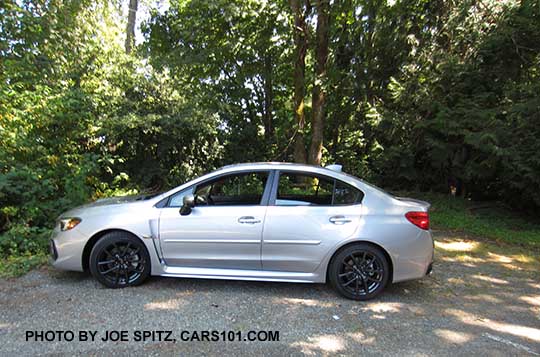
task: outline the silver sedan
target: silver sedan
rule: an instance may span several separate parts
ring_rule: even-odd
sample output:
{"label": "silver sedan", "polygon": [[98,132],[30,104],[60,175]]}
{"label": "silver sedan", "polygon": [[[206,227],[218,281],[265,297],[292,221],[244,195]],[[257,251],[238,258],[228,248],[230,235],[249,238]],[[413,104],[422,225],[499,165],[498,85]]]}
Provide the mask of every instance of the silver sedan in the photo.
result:
{"label": "silver sedan", "polygon": [[279,163],[252,163],[227,166],[158,195],[102,199],[66,212],[59,217],[50,244],[52,265],[61,269],[79,271],[89,270],[98,281],[108,287],[117,288],[141,284],[149,275],[190,278],[227,279],[306,283],[330,283],[338,293],[350,299],[367,300],[380,294],[389,283],[421,278],[431,272],[433,253],[433,241],[429,228],[428,203],[414,199],[395,197],[353,176],[343,173],[339,164],[324,168],[306,165]]}

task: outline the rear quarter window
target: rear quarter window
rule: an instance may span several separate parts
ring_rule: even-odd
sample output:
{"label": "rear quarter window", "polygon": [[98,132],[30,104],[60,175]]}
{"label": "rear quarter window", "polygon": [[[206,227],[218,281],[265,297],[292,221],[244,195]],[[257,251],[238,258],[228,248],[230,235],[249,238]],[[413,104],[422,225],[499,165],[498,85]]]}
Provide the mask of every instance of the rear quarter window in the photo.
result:
{"label": "rear quarter window", "polygon": [[352,205],[361,203],[364,196],[363,192],[356,188],[341,181],[337,180],[335,185],[334,194],[333,205]]}

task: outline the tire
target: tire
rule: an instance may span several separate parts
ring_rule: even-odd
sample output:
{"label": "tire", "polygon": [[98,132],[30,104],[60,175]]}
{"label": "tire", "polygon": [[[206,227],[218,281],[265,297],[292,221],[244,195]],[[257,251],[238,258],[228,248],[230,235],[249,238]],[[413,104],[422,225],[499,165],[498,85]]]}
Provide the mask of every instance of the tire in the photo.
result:
{"label": "tire", "polygon": [[89,267],[91,272],[95,279],[108,288],[122,288],[141,284],[150,275],[150,257],[145,245],[137,238],[126,232],[122,232],[118,231],[109,233],[103,236],[94,246],[90,255]]}
{"label": "tire", "polygon": [[372,299],[379,295],[384,289],[388,283],[390,276],[390,265],[384,253],[378,248],[372,245],[364,243],[358,243],[346,247],[335,254],[330,263],[328,273],[328,277],[331,285],[339,294],[349,299],[363,301]]}

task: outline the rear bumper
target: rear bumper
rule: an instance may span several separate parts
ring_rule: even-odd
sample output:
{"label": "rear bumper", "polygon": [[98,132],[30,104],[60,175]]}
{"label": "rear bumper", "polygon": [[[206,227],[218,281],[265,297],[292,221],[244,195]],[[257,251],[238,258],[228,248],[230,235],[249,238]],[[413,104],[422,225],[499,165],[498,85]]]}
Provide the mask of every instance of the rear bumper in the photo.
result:
{"label": "rear bumper", "polygon": [[407,240],[393,256],[394,258],[394,273],[393,282],[399,282],[408,280],[419,279],[431,274],[433,267],[434,248],[432,236],[430,231],[421,230],[415,238]]}

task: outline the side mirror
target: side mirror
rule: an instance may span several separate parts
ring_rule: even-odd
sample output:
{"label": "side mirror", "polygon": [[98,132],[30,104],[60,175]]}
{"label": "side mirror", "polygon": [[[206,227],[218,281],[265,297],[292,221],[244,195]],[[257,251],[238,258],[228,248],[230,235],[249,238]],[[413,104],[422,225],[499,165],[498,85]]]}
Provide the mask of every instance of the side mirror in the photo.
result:
{"label": "side mirror", "polygon": [[190,194],[188,194],[183,197],[183,205],[180,209],[179,213],[183,216],[188,215],[191,213],[192,209],[195,205],[195,199],[194,195]]}

